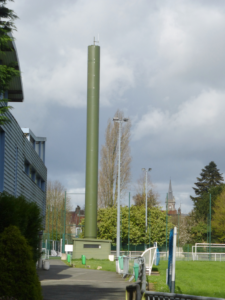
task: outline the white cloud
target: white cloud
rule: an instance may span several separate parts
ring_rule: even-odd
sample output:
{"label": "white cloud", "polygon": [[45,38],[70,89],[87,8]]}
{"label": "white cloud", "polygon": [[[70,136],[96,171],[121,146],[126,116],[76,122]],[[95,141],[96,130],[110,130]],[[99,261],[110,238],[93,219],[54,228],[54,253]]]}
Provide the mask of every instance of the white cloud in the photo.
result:
{"label": "white cloud", "polygon": [[[159,135],[157,136],[165,135],[169,135],[175,143],[176,138],[181,138],[188,135],[192,135],[194,138],[200,134],[202,139],[207,132],[207,136],[212,135],[210,139],[218,137],[214,134],[221,125],[221,121],[225,125],[223,114],[225,107],[225,92],[220,92],[212,90],[202,92],[199,96],[181,104],[174,113],[150,107],[148,112],[142,116],[141,120],[134,125],[133,136],[133,140],[139,140],[147,136]],[[185,139],[180,140],[182,143]]]}

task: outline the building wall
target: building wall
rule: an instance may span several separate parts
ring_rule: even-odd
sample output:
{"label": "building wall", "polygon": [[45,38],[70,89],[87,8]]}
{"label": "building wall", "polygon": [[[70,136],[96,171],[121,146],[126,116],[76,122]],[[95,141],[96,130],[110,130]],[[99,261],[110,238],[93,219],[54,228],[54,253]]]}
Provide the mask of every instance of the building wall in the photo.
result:
{"label": "building wall", "polygon": [[[45,215],[46,199],[47,173],[47,169],[46,167],[31,143],[25,136],[19,125],[11,112],[5,113],[11,122],[0,127],[4,132],[4,153],[0,152],[0,160],[4,161],[4,170],[0,176],[0,180],[3,181],[3,187],[0,192],[5,191],[15,196],[24,195],[26,199],[37,203],[44,215]],[[32,170],[36,172],[38,180],[34,180],[26,173],[25,162],[28,163],[32,166]],[[2,138],[0,143],[3,143]],[[42,186],[40,183],[42,180]],[[3,149],[1,146],[0,149]]]}

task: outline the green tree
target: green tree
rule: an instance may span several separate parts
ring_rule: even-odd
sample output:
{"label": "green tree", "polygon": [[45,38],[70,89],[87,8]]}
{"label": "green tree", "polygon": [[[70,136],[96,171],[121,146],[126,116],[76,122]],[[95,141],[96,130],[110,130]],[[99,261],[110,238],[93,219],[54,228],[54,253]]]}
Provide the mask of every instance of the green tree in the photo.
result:
{"label": "green tree", "polygon": [[[160,208],[156,207],[148,208],[148,225],[150,221],[150,233],[149,231],[149,227],[146,235],[145,226],[145,207],[132,205],[130,209],[130,244],[136,245],[140,244],[149,243],[149,232],[151,239],[151,244],[157,240],[159,246],[165,245],[166,237],[166,213],[161,211]],[[112,240],[114,246],[116,242],[117,224],[117,211],[116,207],[109,207],[107,208],[100,208],[98,211],[98,224],[97,222],[98,230],[98,238]],[[128,207],[121,207],[121,235],[122,243],[127,244],[128,242],[128,221],[129,211]],[[169,219],[168,228],[168,232],[173,226]],[[86,219],[83,219],[81,223],[83,225]],[[82,236],[84,236],[84,232],[82,232]]]}
{"label": "green tree", "polygon": [[33,260],[31,247],[28,245],[27,241],[21,234],[20,230],[15,226],[8,226],[0,235],[0,297],[3,296],[14,297],[19,300],[43,300],[42,294],[41,287],[36,270],[35,263]]}
{"label": "green tree", "polygon": [[206,222],[203,221],[205,220],[199,219],[196,222],[196,214],[194,210],[192,210],[186,218],[186,227],[188,235],[188,239],[186,241],[187,243],[194,244],[198,242],[198,243],[202,243],[207,241],[207,226]]}
{"label": "green tree", "polygon": [[31,246],[33,254],[33,258],[36,263],[39,256],[39,249],[37,248],[39,240],[39,233],[42,229],[43,225],[42,220],[43,220],[42,216],[41,211],[37,204],[33,202],[27,200],[22,196],[16,197],[5,192],[0,195],[0,234],[8,227],[11,225],[17,226],[20,230],[22,234],[27,240],[28,244]]}
{"label": "green tree", "polygon": [[208,189],[208,192],[206,192],[201,196],[201,200],[196,202],[196,204],[194,208],[195,210],[195,215],[197,220],[202,219],[206,224],[209,214],[210,194],[211,196],[211,214],[213,218],[214,211],[213,211],[216,198],[221,194],[225,186],[224,184],[220,184],[222,185],[214,186]]}
{"label": "green tree", "polygon": [[223,190],[221,194],[216,197],[214,208],[214,214],[213,216],[211,226],[212,224],[212,229],[213,229],[216,235],[221,243],[225,243],[225,188],[223,188]]}
{"label": "green tree", "polygon": [[197,182],[195,183],[196,187],[193,187],[194,191],[195,191],[196,197],[190,196],[194,204],[194,211],[195,209],[196,217],[198,218],[202,216],[205,218],[205,213],[202,214],[202,210],[204,205],[204,202],[203,197],[204,199],[206,193],[208,193],[210,188],[221,185],[223,180],[224,180],[221,173],[220,174],[216,164],[213,161],[203,168],[201,174],[200,172],[200,177],[197,177]]}
{"label": "green tree", "polygon": [[[145,207],[146,197],[146,176],[143,172],[137,182],[136,194],[133,197],[133,198],[135,205],[139,206],[144,205]],[[149,207],[158,206],[159,204],[158,199],[159,197],[158,193],[153,190],[153,186],[151,182],[149,173],[147,173],[147,206]]]}
{"label": "green tree", "polygon": [[[18,70],[18,66],[14,63],[5,63],[5,57],[7,53],[13,50],[10,45],[14,39],[12,35],[13,30],[17,30],[14,24],[14,20],[18,18],[14,13],[15,12],[4,5],[8,2],[7,0],[0,0],[0,125],[3,125],[9,121],[5,114],[8,110],[12,108],[11,106],[7,106],[8,99],[6,93],[7,90],[11,81],[14,77],[19,76],[20,72]],[[9,0],[10,2],[14,0]]]}
{"label": "green tree", "polygon": [[[46,210],[45,228],[45,232],[50,234],[51,239],[55,239],[59,240],[61,236],[59,235],[63,232],[63,228],[65,213],[64,215],[65,193],[65,189],[63,185],[58,181],[53,181],[49,180],[47,184]],[[66,233],[71,233],[71,227],[69,226],[71,221],[71,216],[70,212],[72,210],[71,199],[68,194],[66,197]]]}

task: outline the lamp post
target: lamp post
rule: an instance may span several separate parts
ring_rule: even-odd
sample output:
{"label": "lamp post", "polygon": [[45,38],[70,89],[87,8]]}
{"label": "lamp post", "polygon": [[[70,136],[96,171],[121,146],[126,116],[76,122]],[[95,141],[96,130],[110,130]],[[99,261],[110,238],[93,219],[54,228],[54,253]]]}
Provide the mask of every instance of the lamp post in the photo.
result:
{"label": "lamp post", "polygon": [[120,254],[120,152],[121,134],[121,126],[122,122],[128,122],[129,119],[127,118],[119,119],[118,117],[114,117],[113,120],[114,122],[119,123],[119,127],[118,142],[118,191],[117,208],[117,243],[116,250],[117,258]]}
{"label": "lamp post", "polygon": [[[147,174],[150,170],[151,172],[151,168],[145,169],[147,168],[142,168],[143,171],[145,171],[146,178],[145,189],[145,197],[146,195],[145,204],[145,222],[146,236],[147,234]],[[146,248],[147,248],[146,244],[145,247]]]}

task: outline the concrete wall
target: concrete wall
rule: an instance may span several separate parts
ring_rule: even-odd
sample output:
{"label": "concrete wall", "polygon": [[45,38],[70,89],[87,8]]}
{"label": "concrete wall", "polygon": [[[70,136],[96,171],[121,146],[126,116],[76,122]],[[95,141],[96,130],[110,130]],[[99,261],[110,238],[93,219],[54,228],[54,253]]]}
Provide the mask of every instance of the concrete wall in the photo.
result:
{"label": "concrete wall", "polygon": [[[4,158],[1,150],[0,156],[1,154],[0,160],[3,160],[4,169],[0,175],[0,180],[3,181],[3,187],[0,192],[5,191],[15,196],[24,195],[28,200],[36,202],[41,209],[44,216],[45,214],[46,198],[47,176],[47,169],[44,163],[35,150],[32,144],[25,136],[19,125],[14,117],[11,112],[7,112],[6,115],[11,121],[11,122],[0,127],[1,132],[4,132],[4,137],[5,141],[4,146]],[[25,168],[25,162],[29,162],[30,166],[35,170],[38,177],[36,178],[41,178],[42,182],[42,186],[38,186],[38,182],[34,180],[26,173]]]}
{"label": "concrete wall", "polygon": [[[111,253],[111,241],[109,240],[88,239],[83,239],[75,238],[73,244],[73,259],[81,258],[81,255],[85,255],[87,259],[93,258],[98,259],[108,259],[108,257]],[[85,248],[91,246],[92,245],[97,248]]]}

